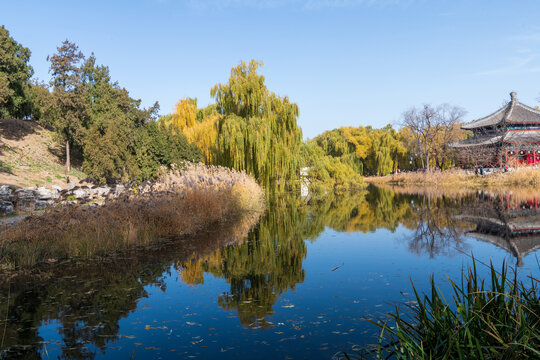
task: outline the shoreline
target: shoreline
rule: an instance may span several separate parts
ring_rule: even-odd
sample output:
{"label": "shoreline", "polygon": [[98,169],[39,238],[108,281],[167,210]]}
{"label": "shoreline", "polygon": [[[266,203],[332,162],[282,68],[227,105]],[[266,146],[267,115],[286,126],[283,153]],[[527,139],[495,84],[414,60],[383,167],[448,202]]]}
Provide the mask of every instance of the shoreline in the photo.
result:
{"label": "shoreline", "polygon": [[364,177],[364,182],[376,185],[383,184],[393,186],[406,186],[410,185],[421,186],[430,186],[446,188],[457,187],[467,187],[471,189],[481,189],[498,188],[502,187],[509,188],[525,187],[530,188],[540,186],[540,168],[523,167],[514,169],[508,172],[504,172],[501,170],[485,175],[475,175],[472,170],[457,170],[453,169],[444,171],[437,170],[428,172],[404,172],[397,174],[382,176],[374,176]]}
{"label": "shoreline", "polygon": [[153,191],[142,194],[127,194],[119,198],[107,201],[101,206],[68,205],[60,208],[52,208],[36,214],[16,216],[3,219],[0,226],[0,267],[6,270],[14,270],[31,267],[43,262],[55,262],[62,259],[77,258],[89,258],[117,253],[129,249],[156,244],[168,239],[181,239],[212,228],[219,224],[237,224],[240,228],[243,223],[254,225],[265,209],[264,193],[253,177],[241,172],[219,167],[207,167],[203,165],[192,165],[183,170],[166,174],[155,184]]}

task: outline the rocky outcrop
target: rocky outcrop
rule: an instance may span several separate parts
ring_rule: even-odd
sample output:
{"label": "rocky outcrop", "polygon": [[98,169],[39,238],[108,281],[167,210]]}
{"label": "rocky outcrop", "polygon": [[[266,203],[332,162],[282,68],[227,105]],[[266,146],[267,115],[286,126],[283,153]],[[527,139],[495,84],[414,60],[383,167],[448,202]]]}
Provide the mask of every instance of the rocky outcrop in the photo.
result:
{"label": "rocky outcrop", "polygon": [[24,189],[16,189],[7,185],[0,185],[0,216],[4,216],[19,212],[23,213],[41,210],[51,206],[70,204],[84,204],[93,201],[97,201],[117,198],[130,193],[143,193],[151,190],[151,183],[144,183],[146,184],[116,185],[109,186],[105,185],[82,186],[70,185],[67,190],[54,185],[50,188],[43,187]]}

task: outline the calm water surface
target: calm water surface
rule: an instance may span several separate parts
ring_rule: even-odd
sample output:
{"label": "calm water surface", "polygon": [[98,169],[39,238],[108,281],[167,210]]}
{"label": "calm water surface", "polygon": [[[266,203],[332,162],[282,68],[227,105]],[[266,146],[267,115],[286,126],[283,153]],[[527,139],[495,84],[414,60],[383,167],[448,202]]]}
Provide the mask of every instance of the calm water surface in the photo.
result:
{"label": "calm water surface", "polygon": [[[458,279],[462,269],[470,264],[472,255],[481,262],[493,262],[498,268],[504,262],[518,269],[520,277],[540,276],[538,261],[540,242],[540,195],[517,196],[510,194],[498,196],[484,192],[466,192],[452,196],[411,194],[370,187],[367,191],[351,195],[308,200],[292,196],[281,197],[272,201],[266,214],[248,236],[232,245],[219,246],[233,229],[218,228],[201,236],[201,248],[185,248],[176,243],[126,254],[119,258],[90,261],[72,261],[45,267],[37,273],[2,280],[0,290],[0,332],[3,358],[95,359],[100,358],[166,359],[189,358],[337,358],[376,341],[377,330],[366,319],[393,310],[394,303],[412,300],[411,280],[420,291],[427,291],[431,275],[436,279],[442,291],[448,292],[448,277]],[[479,264],[479,272],[487,275],[487,269]]]}

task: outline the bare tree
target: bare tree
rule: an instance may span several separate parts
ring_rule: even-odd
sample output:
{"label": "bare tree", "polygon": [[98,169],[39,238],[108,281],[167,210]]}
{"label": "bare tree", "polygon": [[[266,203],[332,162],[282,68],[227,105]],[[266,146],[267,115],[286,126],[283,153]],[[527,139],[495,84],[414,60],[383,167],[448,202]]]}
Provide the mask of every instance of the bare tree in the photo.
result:
{"label": "bare tree", "polygon": [[441,151],[447,151],[449,144],[456,140],[456,131],[459,131],[459,124],[465,113],[463,109],[459,107],[446,104],[441,105],[435,108],[426,103],[422,108],[418,109],[414,107],[408,110],[403,113],[401,125],[408,128],[412,137],[409,144],[409,150],[420,155],[424,167],[428,170],[430,169],[430,158],[437,155]]}

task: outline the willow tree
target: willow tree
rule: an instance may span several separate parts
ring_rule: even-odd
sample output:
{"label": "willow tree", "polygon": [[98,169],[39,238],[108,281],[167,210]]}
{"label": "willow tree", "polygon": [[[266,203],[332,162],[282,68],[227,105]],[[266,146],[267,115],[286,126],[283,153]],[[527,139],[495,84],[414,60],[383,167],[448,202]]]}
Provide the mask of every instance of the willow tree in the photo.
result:
{"label": "willow tree", "polygon": [[231,70],[231,74],[228,82],[224,84],[218,84],[212,88],[211,94],[216,100],[217,111],[221,114],[218,125],[218,132],[216,142],[216,163],[252,173],[264,186],[276,186],[281,189],[287,181],[295,179],[298,171],[299,163],[299,149],[302,139],[301,129],[297,126],[298,106],[290,101],[287,96],[281,97],[268,90],[264,82],[264,76],[257,74],[257,69],[264,64],[252,60],[249,64],[242,62]]}
{"label": "willow tree", "polygon": [[186,98],[178,101],[175,108],[175,112],[170,116],[163,118],[163,125],[171,128],[171,130],[174,134],[182,131],[187,128],[191,127],[195,124],[197,113],[197,99]]}

